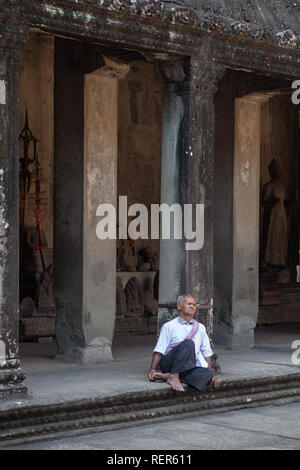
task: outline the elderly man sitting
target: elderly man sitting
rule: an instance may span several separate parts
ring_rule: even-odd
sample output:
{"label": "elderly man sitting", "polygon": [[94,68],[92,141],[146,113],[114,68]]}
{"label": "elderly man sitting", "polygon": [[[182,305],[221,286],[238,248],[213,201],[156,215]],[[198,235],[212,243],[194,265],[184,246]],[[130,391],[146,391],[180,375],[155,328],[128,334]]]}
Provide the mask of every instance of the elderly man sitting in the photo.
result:
{"label": "elderly man sitting", "polygon": [[[184,391],[181,381],[196,389],[202,391],[211,380],[216,388],[221,383],[220,379],[212,374],[212,365],[211,360],[212,352],[209,339],[204,325],[197,322],[193,317],[196,310],[196,304],[194,298],[189,295],[182,295],[177,300],[177,308],[179,312],[179,316],[164,324],[161,329],[159,338],[153,352],[153,357],[151,367],[148,376],[150,381],[163,380],[167,382],[174,391]],[[156,372],[159,365],[161,372]]]}

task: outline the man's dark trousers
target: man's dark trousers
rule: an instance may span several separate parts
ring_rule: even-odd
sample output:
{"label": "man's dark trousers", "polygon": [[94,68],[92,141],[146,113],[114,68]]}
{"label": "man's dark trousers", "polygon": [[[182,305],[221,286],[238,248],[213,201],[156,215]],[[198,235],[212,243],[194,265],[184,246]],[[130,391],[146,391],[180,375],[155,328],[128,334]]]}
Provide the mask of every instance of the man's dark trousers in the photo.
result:
{"label": "man's dark trousers", "polygon": [[169,351],[166,355],[162,356],[159,364],[160,368],[163,373],[169,373],[173,374],[178,373],[183,382],[196,389],[202,391],[212,378],[212,371],[207,367],[196,367],[195,344],[193,340],[187,339]]}

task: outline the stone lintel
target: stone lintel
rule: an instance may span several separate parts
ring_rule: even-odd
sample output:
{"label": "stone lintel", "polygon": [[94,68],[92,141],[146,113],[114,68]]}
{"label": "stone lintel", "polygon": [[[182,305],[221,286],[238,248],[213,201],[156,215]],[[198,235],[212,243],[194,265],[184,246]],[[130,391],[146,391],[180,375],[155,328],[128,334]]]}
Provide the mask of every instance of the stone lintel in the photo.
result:
{"label": "stone lintel", "polygon": [[29,38],[29,26],[20,19],[17,18],[13,13],[4,15],[0,8],[0,48],[11,49],[9,50],[19,49]]}
{"label": "stone lintel", "polygon": [[200,56],[204,45],[209,45],[211,56],[216,61],[232,67],[254,70],[260,73],[277,73],[297,77],[300,70],[299,39],[292,29],[276,27],[272,24],[269,28],[240,20],[238,12],[235,16],[238,20],[228,17],[226,11],[217,16],[212,12],[203,12],[200,5],[198,11],[173,4],[168,5],[162,1],[138,2],[131,2],[127,0],[116,0],[100,2],[68,0],[62,3],[55,0],[40,2],[25,0],[18,5],[12,0],[6,0],[6,13],[31,26],[51,33],[88,40],[95,42],[112,41],[129,47],[157,51],[164,53],[168,52],[185,56]]}

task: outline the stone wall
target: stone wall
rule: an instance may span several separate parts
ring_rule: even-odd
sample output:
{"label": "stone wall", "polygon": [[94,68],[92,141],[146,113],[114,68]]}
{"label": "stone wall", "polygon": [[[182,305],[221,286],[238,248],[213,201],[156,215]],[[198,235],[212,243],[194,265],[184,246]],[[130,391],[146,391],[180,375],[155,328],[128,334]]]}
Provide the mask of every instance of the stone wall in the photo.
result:
{"label": "stone wall", "polygon": [[[21,54],[19,81],[19,132],[24,128],[26,105],[28,109],[29,125],[33,134],[39,141],[39,158],[42,170],[42,175],[41,188],[44,205],[42,206],[43,212],[41,218],[41,226],[45,233],[49,248],[53,248],[53,153],[54,149],[53,144],[54,108],[53,94],[54,84],[54,37],[46,34],[32,33],[30,39],[22,49]],[[26,198],[25,223],[25,228],[35,226],[35,218],[33,213],[35,189],[34,180],[32,180],[30,191]],[[22,146],[20,146],[19,152],[19,156],[22,157]],[[34,165],[30,165],[30,171],[34,171]]]}
{"label": "stone wall", "polygon": [[[32,33],[29,40],[21,50],[21,57],[19,69],[19,133],[21,133],[24,127],[27,109],[30,130],[38,142],[38,155],[40,170],[40,191],[41,202],[40,206],[42,210],[40,222],[43,233],[42,240],[44,247],[43,253],[46,268],[53,263],[53,197],[54,181],[53,174],[54,142],[54,37],[43,33]],[[34,215],[36,190],[35,183],[35,173],[36,167],[34,163],[30,163],[28,167],[30,175],[25,184],[22,171],[19,174],[20,204],[20,221],[21,225],[20,238],[20,261],[21,265],[19,298],[21,303],[19,308],[20,316],[20,340],[24,341],[45,336],[53,336],[55,332],[55,306],[53,296],[42,299],[45,275],[39,279],[36,273],[42,273],[43,268],[39,251],[33,247],[37,240],[36,225],[36,219]],[[24,147],[19,140],[19,158],[24,158]],[[24,198],[24,187],[26,191],[25,199],[24,220],[22,214],[22,210]],[[52,293],[52,276],[46,281]],[[29,157],[33,158],[33,145],[29,151]],[[28,306],[33,305],[33,312]],[[28,242],[30,238],[30,246]]]}
{"label": "stone wall", "polygon": [[[147,206],[150,221],[150,212],[151,204],[160,204],[160,169],[161,147],[162,115],[162,100],[164,83],[160,81],[152,65],[147,64],[143,66],[131,66],[130,72],[124,79],[119,81],[118,122],[118,195],[128,195],[128,206],[135,203],[141,203]],[[159,240],[136,240],[136,251],[148,246],[156,253],[159,249]]]}

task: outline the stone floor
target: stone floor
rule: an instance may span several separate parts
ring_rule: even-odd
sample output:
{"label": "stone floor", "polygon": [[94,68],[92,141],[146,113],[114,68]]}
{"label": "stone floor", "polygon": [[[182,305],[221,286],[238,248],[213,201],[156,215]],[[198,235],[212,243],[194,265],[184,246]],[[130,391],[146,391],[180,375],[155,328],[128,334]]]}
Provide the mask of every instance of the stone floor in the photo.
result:
{"label": "stone floor", "polygon": [[[163,383],[152,383],[147,380],[147,373],[151,359],[153,347],[156,339],[155,335],[141,335],[139,336],[129,336],[116,338],[113,344],[113,354],[114,358],[113,362],[87,366],[81,365],[54,359],[56,350],[55,343],[22,343],[20,349],[21,364],[27,375],[25,383],[28,389],[28,395],[24,397],[5,398],[0,401],[0,410],[15,408],[22,406],[57,403],[86,398],[115,396],[121,393],[161,389],[169,386]],[[300,340],[300,323],[274,326],[258,327],[255,333],[256,346],[251,349],[230,350],[215,346],[222,372],[220,376],[223,381],[254,377],[300,373],[300,365],[292,364],[292,354],[296,351],[290,347],[295,340]],[[298,356],[300,360],[300,351]]]}

